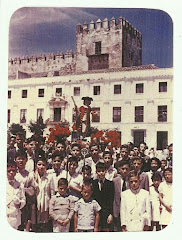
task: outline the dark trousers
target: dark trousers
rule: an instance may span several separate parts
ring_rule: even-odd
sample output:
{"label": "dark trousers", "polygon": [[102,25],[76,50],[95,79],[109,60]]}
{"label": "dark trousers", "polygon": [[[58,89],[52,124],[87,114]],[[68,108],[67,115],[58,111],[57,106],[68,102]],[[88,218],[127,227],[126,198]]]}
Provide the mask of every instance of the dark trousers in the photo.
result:
{"label": "dark trousers", "polygon": [[118,217],[114,217],[114,232],[121,232],[121,227],[120,214]]}

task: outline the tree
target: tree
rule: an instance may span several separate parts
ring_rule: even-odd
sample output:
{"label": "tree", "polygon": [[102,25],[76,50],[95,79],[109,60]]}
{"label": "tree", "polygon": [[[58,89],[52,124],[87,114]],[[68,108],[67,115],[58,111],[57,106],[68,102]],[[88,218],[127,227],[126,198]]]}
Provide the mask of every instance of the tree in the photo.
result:
{"label": "tree", "polygon": [[21,132],[25,134],[25,129],[19,124],[12,123],[11,126],[10,126],[8,131],[13,135],[16,135],[17,132]]}
{"label": "tree", "polygon": [[46,128],[46,124],[43,123],[43,120],[41,116],[40,116],[38,120],[36,122],[30,121],[30,123],[28,127],[30,132],[31,132],[35,135],[38,136],[42,136],[43,134],[44,129]]}

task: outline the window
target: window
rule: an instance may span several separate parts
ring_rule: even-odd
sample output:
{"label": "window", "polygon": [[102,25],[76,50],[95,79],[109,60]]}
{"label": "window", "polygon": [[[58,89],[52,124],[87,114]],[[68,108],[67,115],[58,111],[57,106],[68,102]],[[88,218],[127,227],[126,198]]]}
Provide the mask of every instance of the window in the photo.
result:
{"label": "window", "polygon": [[143,106],[136,106],[135,109],[135,122],[143,122],[143,118],[144,108]]}
{"label": "window", "polygon": [[10,123],[10,115],[11,111],[12,110],[8,109],[8,123]]}
{"label": "window", "polygon": [[37,109],[37,120],[39,120],[41,118],[43,121],[43,117],[44,109]]}
{"label": "window", "polygon": [[143,87],[143,83],[139,84],[136,84],[136,93],[143,93],[144,91]]}
{"label": "window", "polygon": [[62,96],[62,88],[56,88],[56,95]]}
{"label": "window", "polygon": [[55,122],[59,122],[61,119],[61,108],[54,108],[54,120]]}
{"label": "window", "polygon": [[96,107],[91,109],[93,109],[92,119],[92,122],[100,122],[100,108],[98,107]]}
{"label": "window", "polygon": [[113,107],[113,122],[121,122],[121,107]]}
{"label": "window", "polygon": [[11,90],[8,90],[8,99],[11,99]]}
{"label": "window", "polygon": [[158,106],[158,122],[167,122],[167,106],[165,105],[161,106]]}
{"label": "window", "polygon": [[100,86],[94,86],[93,90],[95,91],[93,91],[94,93],[92,94],[96,95],[100,95]]}
{"label": "window", "polygon": [[134,146],[140,147],[139,146],[142,141],[143,143],[144,141],[144,131],[134,131],[133,136],[134,134],[134,139],[133,140]]}
{"label": "window", "polygon": [[167,82],[159,82],[159,92],[167,92]]}
{"label": "window", "polygon": [[44,89],[39,89],[38,92],[38,97],[44,97]]}
{"label": "window", "polygon": [[95,42],[95,53],[96,55],[100,55],[101,53],[101,41],[97,42]]}
{"label": "window", "polygon": [[166,145],[168,145],[168,132],[166,131],[158,131],[157,134],[157,150],[162,150],[166,148]]}
{"label": "window", "polygon": [[21,109],[20,112],[20,123],[26,123],[26,119],[27,109]]}
{"label": "window", "polygon": [[114,94],[121,94],[121,85],[114,85]]}
{"label": "window", "polygon": [[22,90],[22,98],[27,98],[27,90]]}
{"label": "window", "polygon": [[80,87],[74,87],[74,96],[80,96]]}

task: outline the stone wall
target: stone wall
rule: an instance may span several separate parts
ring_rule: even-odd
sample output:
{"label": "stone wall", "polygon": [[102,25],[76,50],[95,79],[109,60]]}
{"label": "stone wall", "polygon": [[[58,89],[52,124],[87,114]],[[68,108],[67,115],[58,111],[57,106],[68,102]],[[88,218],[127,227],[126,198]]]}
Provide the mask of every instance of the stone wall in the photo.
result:
{"label": "stone wall", "polygon": [[9,78],[11,79],[16,78],[17,74],[18,71],[29,74],[30,75],[34,77],[39,75],[50,76],[62,75],[63,73],[70,74],[74,72],[75,72],[75,59],[72,51],[67,51],[66,54],[61,53],[44,55],[28,57],[18,58],[13,59],[9,60]]}

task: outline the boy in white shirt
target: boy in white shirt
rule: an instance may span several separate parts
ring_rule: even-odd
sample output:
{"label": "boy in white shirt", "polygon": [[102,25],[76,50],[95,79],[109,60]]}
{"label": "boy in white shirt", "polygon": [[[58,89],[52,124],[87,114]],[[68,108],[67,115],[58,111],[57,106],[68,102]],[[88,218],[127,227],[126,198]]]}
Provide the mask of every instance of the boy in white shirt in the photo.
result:
{"label": "boy in white shirt", "polygon": [[7,215],[7,219],[9,223],[13,228],[18,229],[18,227],[21,223],[21,210],[25,205],[26,201],[23,187],[15,178],[17,170],[16,163],[13,161],[9,161],[7,164],[7,181],[6,196],[7,212],[6,210]]}
{"label": "boy in white shirt", "polygon": [[75,210],[74,219],[74,231],[77,232],[98,232],[99,220],[99,212],[101,209],[101,208],[97,201],[92,198],[93,189],[92,182],[89,180],[88,180],[83,183],[82,190],[81,195],[82,193],[82,198],[75,203],[75,205],[74,212]]}
{"label": "boy in white shirt", "polygon": [[121,193],[121,208],[120,212],[121,220],[121,231],[137,232],[142,231],[148,231],[151,221],[151,216],[150,203],[149,192],[143,189],[140,189],[140,177],[138,172],[134,170],[129,173],[129,174],[128,178],[130,187],[131,188]]}
{"label": "boy in white shirt", "polygon": [[66,170],[62,169],[61,166],[63,161],[63,157],[60,153],[59,151],[55,151],[52,155],[52,167],[53,167],[52,169],[48,169],[47,172],[51,180],[51,196],[55,195],[57,193],[58,189],[58,180],[61,178],[66,178],[67,174]]}

